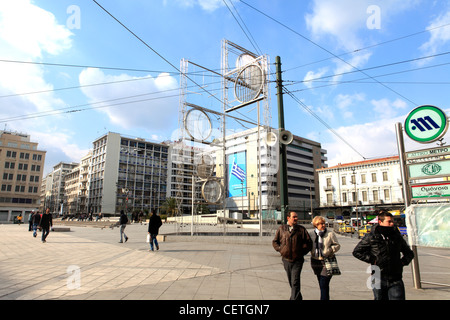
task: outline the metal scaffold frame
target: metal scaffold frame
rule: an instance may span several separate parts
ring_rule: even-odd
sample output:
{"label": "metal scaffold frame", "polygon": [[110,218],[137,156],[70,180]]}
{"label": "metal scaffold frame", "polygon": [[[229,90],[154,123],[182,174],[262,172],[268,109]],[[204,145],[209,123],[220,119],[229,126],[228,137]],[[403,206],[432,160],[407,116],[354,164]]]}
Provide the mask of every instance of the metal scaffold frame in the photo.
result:
{"label": "metal scaffold frame", "polygon": [[[242,131],[242,127],[249,124],[256,128],[257,137],[253,146],[257,153],[257,201],[255,196],[253,209],[257,208],[260,234],[274,232],[277,224],[275,206],[276,194],[275,177],[277,164],[278,144],[266,142],[266,137],[272,134],[269,86],[269,60],[267,56],[259,56],[227,40],[223,40],[222,44],[220,73],[190,61],[182,59],[180,66],[179,133],[179,139],[174,145],[172,162],[176,165],[176,189],[177,211],[180,216],[186,207],[185,198],[186,190],[193,190],[190,206],[192,210],[191,227],[191,234],[195,233],[194,216],[194,208],[204,204],[209,205],[213,204],[218,211],[222,210],[223,234],[228,233],[226,212],[230,206],[227,176],[229,175],[227,157],[232,147],[228,133]],[[250,193],[246,189],[244,202],[244,185],[242,181],[242,196],[240,201],[233,199],[234,207],[244,212],[245,202],[250,213]],[[203,154],[213,159],[214,174],[202,177],[198,172],[204,173],[205,164]],[[205,82],[205,78],[221,77],[220,88],[214,89],[214,82]],[[208,107],[205,107],[205,102],[198,103],[192,93],[206,97]],[[189,91],[191,81],[198,92]],[[239,124],[241,128],[231,128],[230,122]],[[177,224],[177,232],[181,232],[182,222]],[[243,114],[244,110],[248,113],[253,112],[253,118]],[[229,66],[232,59],[237,62],[235,66]],[[222,95],[220,100],[215,95],[221,91]],[[192,67],[201,71],[187,71]],[[261,108],[264,121],[261,124]],[[200,81],[193,80],[200,77]],[[186,185],[190,181],[190,188]],[[264,161],[264,170],[261,169]],[[204,166],[199,170],[200,165]]]}

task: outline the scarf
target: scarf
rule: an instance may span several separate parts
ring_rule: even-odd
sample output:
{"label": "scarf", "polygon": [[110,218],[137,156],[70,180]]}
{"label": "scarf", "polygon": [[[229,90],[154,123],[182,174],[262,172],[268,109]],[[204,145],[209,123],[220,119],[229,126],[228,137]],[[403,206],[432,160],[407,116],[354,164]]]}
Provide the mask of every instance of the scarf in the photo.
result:
{"label": "scarf", "polygon": [[317,228],[313,231],[316,233],[315,244],[315,248],[316,246],[315,252],[316,256],[321,257],[323,257],[323,237],[326,231],[326,227],[324,231],[318,230]]}

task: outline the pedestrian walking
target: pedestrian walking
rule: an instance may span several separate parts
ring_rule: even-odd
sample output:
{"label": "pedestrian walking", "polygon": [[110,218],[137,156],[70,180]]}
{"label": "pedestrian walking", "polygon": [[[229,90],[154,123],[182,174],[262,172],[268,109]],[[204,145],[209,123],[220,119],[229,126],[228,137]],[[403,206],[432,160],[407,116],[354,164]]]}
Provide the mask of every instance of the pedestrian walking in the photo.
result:
{"label": "pedestrian walking", "polygon": [[282,257],[282,261],[286,272],[291,289],[291,293],[290,300],[302,300],[301,289],[301,281],[300,277],[304,261],[304,255],[311,251],[312,247],[312,241],[305,227],[298,225],[298,216],[296,212],[289,212],[287,218],[287,224],[279,227],[272,242],[274,249],[280,253]]}
{"label": "pedestrian walking", "polygon": [[33,237],[36,237],[37,235],[37,230],[40,224],[41,219],[41,215],[39,211],[35,212],[33,212],[32,219],[32,225],[33,233]]}
{"label": "pedestrian walking", "polygon": [[320,300],[330,300],[329,290],[329,286],[332,275],[326,267],[325,263],[325,259],[334,257],[335,253],[340,249],[340,245],[334,232],[326,228],[326,222],[324,218],[320,216],[316,216],[313,220],[312,223],[314,227],[315,240],[313,242],[311,253],[311,266],[318,280],[320,291]]}
{"label": "pedestrian walking", "polygon": [[50,210],[51,209],[47,208],[45,214],[43,214],[40,220],[40,224],[39,225],[41,229],[42,227],[42,235],[41,239],[44,244],[52,226],[52,215],[50,214]]}
{"label": "pedestrian walking", "polygon": [[128,218],[126,214],[125,215],[124,210],[121,210],[120,221],[119,219],[120,229],[120,239],[119,243],[123,243],[123,237],[125,238],[125,242],[129,241],[128,240],[128,238],[124,231],[128,222]]}
{"label": "pedestrian walking", "polygon": [[30,214],[28,216],[28,221],[29,227],[28,231],[32,231],[32,217],[35,211],[33,209]]}
{"label": "pedestrian walking", "polygon": [[156,213],[154,209],[153,208],[152,213],[152,214],[149,221],[148,233],[150,236],[150,247],[151,251],[154,251],[154,246],[155,244],[157,250],[159,250],[159,245],[157,241],[157,236],[159,232],[159,228],[161,227],[162,223],[160,216]]}
{"label": "pedestrian walking", "polygon": [[375,300],[405,300],[405,291],[404,284],[402,279],[403,267],[409,264],[414,257],[414,254],[400,233],[397,227],[394,226],[394,222],[392,214],[383,209],[378,212],[378,224],[373,226],[370,233],[365,235],[353,250],[353,256],[362,261],[369,263],[374,266],[372,275],[376,277],[372,288]]}

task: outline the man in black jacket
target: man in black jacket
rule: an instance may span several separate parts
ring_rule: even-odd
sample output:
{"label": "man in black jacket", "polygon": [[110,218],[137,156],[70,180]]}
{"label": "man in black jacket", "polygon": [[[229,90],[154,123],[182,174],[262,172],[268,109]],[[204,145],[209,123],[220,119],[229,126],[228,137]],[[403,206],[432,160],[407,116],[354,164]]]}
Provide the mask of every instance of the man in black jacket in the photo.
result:
{"label": "man in black jacket", "polygon": [[156,214],[155,210],[152,210],[152,214],[150,218],[148,230],[148,232],[150,236],[150,247],[151,251],[154,251],[154,245],[152,244],[155,244],[157,250],[159,250],[159,245],[157,241],[157,236],[159,232],[159,228],[161,227],[162,223],[160,216]]}
{"label": "man in black jacket", "polygon": [[373,227],[370,233],[365,236],[357,245],[354,249],[353,256],[360,260],[375,266],[375,285],[372,285],[375,300],[405,300],[405,291],[402,279],[403,267],[409,264],[414,257],[414,254],[395,226],[392,214],[384,210],[380,210],[378,216],[378,224]]}
{"label": "man in black jacket", "polygon": [[290,300],[302,300],[301,287],[301,283],[300,279],[302,268],[304,261],[304,255],[311,251],[312,247],[312,241],[305,227],[298,225],[298,216],[296,212],[289,212],[287,218],[287,224],[279,227],[274,238],[272,243],[275,250],[281,254],[283,263],[291,289],[291,293]]}
{"label": "man in black jacket", "polygon": [[124,211],[125,210],[121,210],[121,214],[119,219],[120,231],[120,239],[119,243],[123,243],[123,237],[125,238],[125,242],[129,241],[128,240],[128,238],[124,231],[128,222],[128,218]]}
{"label": "man in black jacket", "polygon": [[44,244],[46,241],[46,239],[50,231],[50,227],[52,227],[52,215],[50,214],[50,210],[51,209],[47,208],[45,213],[41,217],[39,226],[42,228],[42,237],[41,239]]}

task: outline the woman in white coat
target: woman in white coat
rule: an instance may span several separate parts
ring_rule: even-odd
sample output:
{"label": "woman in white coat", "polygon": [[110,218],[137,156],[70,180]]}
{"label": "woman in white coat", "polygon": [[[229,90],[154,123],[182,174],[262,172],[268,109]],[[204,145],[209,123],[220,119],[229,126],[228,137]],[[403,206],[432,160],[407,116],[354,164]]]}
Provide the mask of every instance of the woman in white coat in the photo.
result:
{"label": "woman in white coat", "polygon": [[321,294],[320,299],[323,300],[330,300],[329,289],[330,280],[332,276],[327,274],[324,258],[331,257],[340,249],[340,245],[334,232],[326,228],[325,220],[322,216],[317,216],[313,219],[312,223],[315,228],[313,237],[313,245],[311,253],[311,266],[318,280]]}

